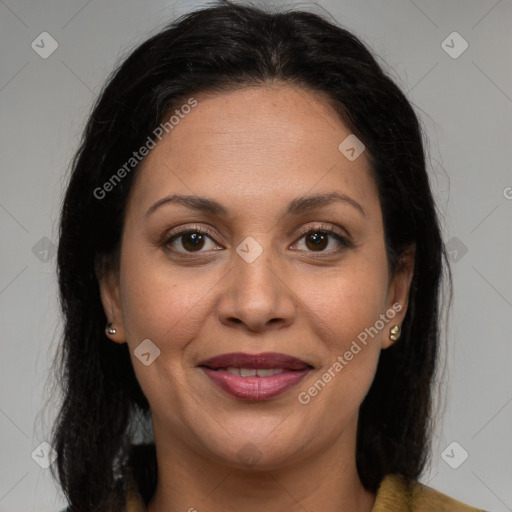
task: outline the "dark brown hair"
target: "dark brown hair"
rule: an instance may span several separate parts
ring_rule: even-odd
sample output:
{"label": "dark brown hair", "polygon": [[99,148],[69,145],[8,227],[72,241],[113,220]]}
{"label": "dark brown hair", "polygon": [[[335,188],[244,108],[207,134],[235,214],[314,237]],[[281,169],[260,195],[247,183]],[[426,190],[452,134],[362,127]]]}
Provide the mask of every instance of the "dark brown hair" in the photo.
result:
{"label": "dark brown hair", "polygon": [[150,498],[156,479],[155,451],[152,445],[130,452],[136,433],[136,417],[148,418],[149,405],[134,375],[127,344],[117,344],[107,341],[104,330],[107,321],[100,300],[96,263],[119,253],[125,206],[137,167],[120,180],[103,199],[96,193],[148,138],[169,112],[185,98],[204,92],[219,92],[278,80],[327,94],[343,120],[366,146],[378,190],[383,215],[388,264],[396,272],[403,249],[416,244],[415,269],[400,340],[381,354],[374,382],[361,407],[357,443],[357,466],[362,483],[373,492],[387,473],[398,473],[413,481],[420,476],[428,454],[432,391],[439,341],[439,301],[446,256],[427,173],[420,124],[407,98],[385,73],[365,45],[351,33],[319,15],[295,10],[272,12],[250,6],[222,4],[195,11],[178,19],[135,49],[113,73],[93,108],[72,167],[72,172],[62,208],[58,254],[58,274],[62,309],[65,321],[62,348],[56,364],[64,395],[51,442],[57,453],[58,478],[73,511],[122,510],[125,487],[116,478],[127,464],[146,474],[145,500]]}

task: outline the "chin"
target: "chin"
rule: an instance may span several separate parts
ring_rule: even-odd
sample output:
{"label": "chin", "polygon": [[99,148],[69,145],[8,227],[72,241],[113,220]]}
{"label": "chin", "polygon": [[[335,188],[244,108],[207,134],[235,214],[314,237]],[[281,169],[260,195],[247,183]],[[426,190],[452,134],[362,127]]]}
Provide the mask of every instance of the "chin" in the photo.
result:
{"label": "chin", "polygon": [[265,437],[260,435],[258,440],[253,436],[249,435],[230,439],[227,443],[223,441],[215,447],[211,446],[211,451],[214,458],[222,461],[222,464],[238,470],[263,471],[272,471],[292,464],[304,457],[303,444],[297,445],[296,436],[294,441],[294,436],[283,435],[278,438],[269,436]]}

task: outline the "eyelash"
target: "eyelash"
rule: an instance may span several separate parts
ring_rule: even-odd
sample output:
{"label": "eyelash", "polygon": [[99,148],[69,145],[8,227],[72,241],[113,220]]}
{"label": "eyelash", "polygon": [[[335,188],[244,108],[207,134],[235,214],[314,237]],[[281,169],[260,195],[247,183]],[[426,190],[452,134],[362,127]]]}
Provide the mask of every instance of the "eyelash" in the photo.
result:
{"label": "eyelash", "polygon": [[[307,235],[315,233],[327,234],[336,239],[342,247],[331,251],[305,251],[314,255],[316,254],[320,256],[313,256],[315,257],[322,257],[322,255],[331,255],[342,252],[345,249],[353,247],[353,244],[344,236],[338,233],[330,227],[323,225],[318,225],[299,233],[298,241]],[[200,254],[204,251],[190,252],[184,252],[169,248],[169,244],[170,244],[181,236],[188,234],[196,233],[206,235],[215,242],[215,234],[207,227],[192,226],[178,231],[165,238],[163,245],[170,252],[186,257],[194,257],[198,254]]]}

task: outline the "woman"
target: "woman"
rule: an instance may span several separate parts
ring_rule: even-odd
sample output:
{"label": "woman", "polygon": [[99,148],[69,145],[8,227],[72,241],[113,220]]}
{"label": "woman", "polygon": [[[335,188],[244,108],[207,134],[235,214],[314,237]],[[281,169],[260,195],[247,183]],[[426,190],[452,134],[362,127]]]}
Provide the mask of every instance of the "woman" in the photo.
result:
{"label": "woman", "polygon": [[[58,259],[60,288],[65,324],[61,367],[65,396],[54,432],[58,478],[73,511],[233,510],[468,511],[477,510],[417,483],[428,456],[431,427],[431,391],[438,350],[440,296],[446,258],[425,166],[420,127],[410,104],[360,41],[345,30],[309,12],[268,13],[260,9],[226,4],[199,10],[180,19],[136,49],[110,78],[89,119],[64,201]],[[152,431],[147,440],[141,430],[149,423]]]}

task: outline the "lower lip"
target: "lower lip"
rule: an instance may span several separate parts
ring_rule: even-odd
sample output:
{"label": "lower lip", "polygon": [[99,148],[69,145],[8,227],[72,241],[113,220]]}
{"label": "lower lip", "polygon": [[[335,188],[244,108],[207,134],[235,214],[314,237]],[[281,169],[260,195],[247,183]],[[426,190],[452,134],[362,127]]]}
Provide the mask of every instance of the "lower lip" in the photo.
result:
{"label": "lower lip", "polygon": [[243,377],[221,370],[213,370],[209,368],[201,367],[205,374],[218,386],[230,395],[243,400],[263,400],[272,398],[283,393],[301,381],[310,370],[309,367],[303,370],[287,371],[268,377]]}

